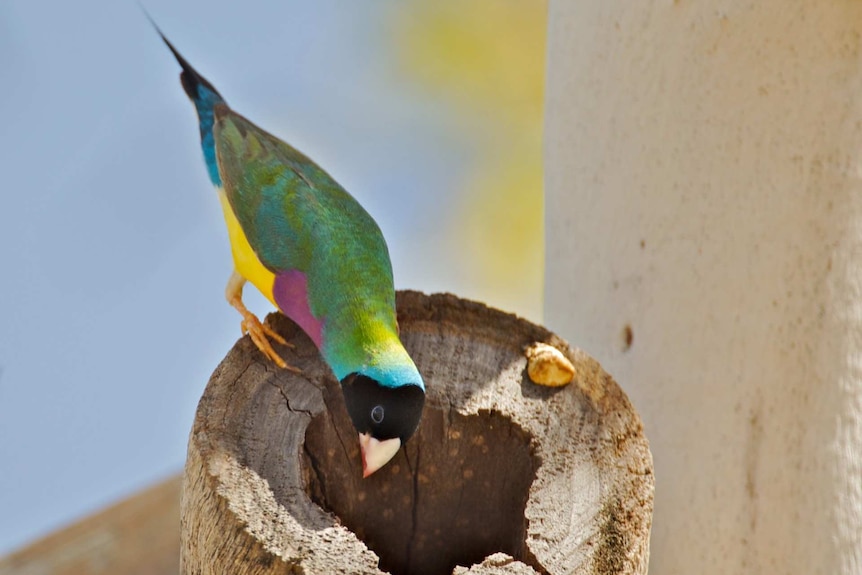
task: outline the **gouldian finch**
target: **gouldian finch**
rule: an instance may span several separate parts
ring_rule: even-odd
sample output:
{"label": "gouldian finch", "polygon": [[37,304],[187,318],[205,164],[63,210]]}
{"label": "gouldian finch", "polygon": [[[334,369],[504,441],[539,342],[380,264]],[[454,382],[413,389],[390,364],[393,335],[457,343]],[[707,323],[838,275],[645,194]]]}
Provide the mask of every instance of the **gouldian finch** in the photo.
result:
{"label": "gouldian finch", "polygon": [[221,201],[235,267],[226,287],[226,300],[242,314],[242,327],[263,354],[280,366],[293,369],[274,351],[270,339],[285,345],[284,339],[258,319],[242,302],[243,285],[248,281],[310,337],[341,384],[347,410],[359,436],[364,478],[385,465],[419,426],[426,391],[422,377],[398,337],[393,277],[387,245],[376,222],[346,190],[309,158],[232,110],[212,84],[194,70],[156,27],[181,67],[180,83],[196,108],[205,165]]}

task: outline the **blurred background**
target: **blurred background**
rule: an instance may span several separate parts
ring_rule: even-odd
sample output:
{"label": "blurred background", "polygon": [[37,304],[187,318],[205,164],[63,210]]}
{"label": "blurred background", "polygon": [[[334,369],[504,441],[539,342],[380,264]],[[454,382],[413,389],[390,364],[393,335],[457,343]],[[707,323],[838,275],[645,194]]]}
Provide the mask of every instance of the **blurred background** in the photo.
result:
{"label": "blurred background", "polygon": [[[0,270],[0,555],[181,470],[196,404],[213,369],[239,336],[240,318],[222,296],[232,266],[222,215],[202,161],[194,112],[178,82],[179,68],[134,1],[1,0],[0,5]],[[174,44],[238,111],[314,158],[357,198],[378,221],[390,246],[397,288],[450,292],[540,321],[543,267],[541,135],[545,42],[544,0],[380,0],[375,2],[252,0],[243,2],[146,0],[144,5]],[[271,307],[249,286],[245,301],[262,317]]]}

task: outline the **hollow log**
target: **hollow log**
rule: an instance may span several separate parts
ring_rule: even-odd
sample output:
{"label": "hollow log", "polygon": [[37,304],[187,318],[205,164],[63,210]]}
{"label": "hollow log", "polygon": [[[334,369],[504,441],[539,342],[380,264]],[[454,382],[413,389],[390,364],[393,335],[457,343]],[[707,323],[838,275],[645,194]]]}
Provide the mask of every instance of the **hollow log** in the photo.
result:
{"label": "hollow log", "polygon": [[[357,437],[346,412],[340,387],[310,340],[290,320],[276,313],[266,320],[296,348],[280,350],[302,374],[277,369],[243,337],[215,371],[200,402],[189,443],[183,490],[181,569],[184,574],[381,574],[610,574],[647,573],[654,486],[652,460],[640,420],[622,390],[596,361],[543,328],[509,314],[451,296],[399,292],[398,317],[402,340],[426,381],[428,398],[420,427],[393,460],[371,477],[363,480]],[[535,385],[527,376],[525,349],[539,341],[558,348],[574,364],[575,376],[571,385],[553,388]]]}

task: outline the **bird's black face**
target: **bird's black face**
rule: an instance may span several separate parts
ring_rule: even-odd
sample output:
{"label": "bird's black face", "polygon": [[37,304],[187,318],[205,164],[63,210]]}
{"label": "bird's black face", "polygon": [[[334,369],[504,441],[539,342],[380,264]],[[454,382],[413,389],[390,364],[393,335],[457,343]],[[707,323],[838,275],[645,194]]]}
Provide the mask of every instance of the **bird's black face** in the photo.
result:
{"label": "bird's black face", "polygon": [[367,434],[380,441],[397,438],[403,443],[415,432],[421,418],[425,397],[424,390],[417,385],[405,385],[395,388],[389,388],[382,386],[373,379],[353,372],[341,381],[346,406],[354,426],[360,434]]}

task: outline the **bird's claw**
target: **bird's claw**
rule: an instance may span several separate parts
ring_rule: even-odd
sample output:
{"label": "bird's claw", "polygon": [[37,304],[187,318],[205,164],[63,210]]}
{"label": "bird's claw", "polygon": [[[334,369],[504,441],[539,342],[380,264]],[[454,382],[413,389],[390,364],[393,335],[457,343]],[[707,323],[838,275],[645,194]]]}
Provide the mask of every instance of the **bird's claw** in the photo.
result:
{"label": "bird's claw", "polygon": [[249,312],[243,319],[241,323],[242,332],[248,334],[258,349],[267,357],[272,360],[275,364],[281,368],[296,372],[301,373],[300,369],[286,363],[273,348],[268,338],[270,338],[278,343],[293,348],[293,344],[289,343],[279,334],[267,325],[263,323],[253,314]]}

